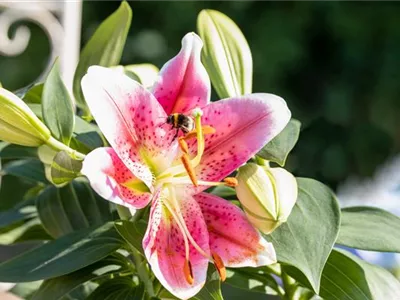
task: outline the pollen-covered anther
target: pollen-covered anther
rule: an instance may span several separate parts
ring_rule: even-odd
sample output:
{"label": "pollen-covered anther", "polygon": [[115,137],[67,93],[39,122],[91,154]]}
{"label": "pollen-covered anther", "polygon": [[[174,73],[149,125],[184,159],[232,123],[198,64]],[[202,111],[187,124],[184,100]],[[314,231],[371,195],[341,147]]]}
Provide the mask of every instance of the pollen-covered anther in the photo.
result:
{"label": "pollen-covered anther", "polygon": [[185,278],[187,282],[191,285],[194,283],[193,271],[192,270],[191,264],[189,260],[185,260],[185,262],[183,268]]}
{"label": "pollen-covered anther", "polygon": [[232,177],[227,177],[223,180],[226,186],[235,187],[238,185],[238,182],[236,178]]}
{"label": "pollen-covered anther", "polygon": [[188,154],[189,150],[188,151],[188,146],[184,138],[185,137],[179,137],[178,142],[179,146],[183,153]]}
{"label": "pollen-covered anther", "polygon": [[224,264],[221,258],[217,253],[213,252],[212,253],[212,257],[214,262],[214,266],[215,266],[218,272],[221,279],[221,281],[225,281],[226,277],[226,269]]}
{"label": "pollen-covered anther", "polygon": [[194,186],[198,187],[198,183],[196,175],[194,169],[192,165],[189,157],[187,153],[183,153],[182,157],[181,158],[182,163],[184,166],[188,175]]}

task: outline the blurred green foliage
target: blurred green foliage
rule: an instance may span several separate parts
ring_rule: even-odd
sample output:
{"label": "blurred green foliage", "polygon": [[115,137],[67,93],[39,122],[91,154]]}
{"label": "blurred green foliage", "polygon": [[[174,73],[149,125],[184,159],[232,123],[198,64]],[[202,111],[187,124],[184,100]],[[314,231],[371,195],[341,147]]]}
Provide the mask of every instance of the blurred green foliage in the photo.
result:
{"label": "blurred green foliage", "polygon": [[[204,8],[216,9],[226,14],[239,25],[247,39],[253,53],[254,67],[254,92],[268,92],[277,94],[286,99],[295,117],[303,123],[299,142],[288,159],[287,167],[297,175],[312,177],[327,183],[334,188],[351,174],[366,176],[372,175],[376,167],[400,150],[400,27],[398,23],[400,3],[390,2],[268,2],[261,1],[222,2],[175,2],[131,1],[133,20],[122,60],[123,64],[150,62],[160,67],[179,51],[181,38],[189,31],[196,31],[196,15]],[[33,30],[33,38],[26,52],[15,58],[0,57],[0,80],[6,88],[13,90],[26,85],[36,78],[44,68],[49,52],[49,44],[45,36],[36,25],[30,25]],[[88,1],[83,6],[82,45],[87,41],[100,22],[119,6],[119,1],[100,2]]]}

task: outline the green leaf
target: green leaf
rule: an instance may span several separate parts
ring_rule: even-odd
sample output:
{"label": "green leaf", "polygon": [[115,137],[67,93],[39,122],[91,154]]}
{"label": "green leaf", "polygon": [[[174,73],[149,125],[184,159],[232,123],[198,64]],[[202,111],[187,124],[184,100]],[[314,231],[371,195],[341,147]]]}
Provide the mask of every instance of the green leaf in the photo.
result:
{"label": "green leaf", "polygon": [[30,181],[37,182],[45,183],[46,184],[50,184],[46,178],[43,164],[39,160],[33,159],[25,159],[23,160],[13,161],[6,164],[2,170],[2,173],[12,175],[26,179]]}
{"label": "green leaf", "polygon": [[278,163],[280,166],[284,166],[288,155],[295,145],[299,137],[300,130],[301,124],[298,120],[291,119],[285,128],[261,150],[256,154],[264,159]]}
{"label": "green leaf", "polygon": [[18,296],[23,299],[30,299],[31,295],[38,289],[42,282],[43,281],[32,281],[34,282],[29,282],[19,283],[14,286],[10,291],[13,294]]}
{"label": "green leaf", "polygon": [[153,86],[158,76],[159,70],[156,66],[152,65],[153,64],[143,63],[145,64],[140,64],[128,65],[123,67],[124,69],[125,74],[133,78],[140,83],[146,88],[149,88]]}
{"label": "green leaf", "polygon": [[102,226],[94,229],[90,228],[77,231],[53,241],[47,243],[1,264],[0,265],[0,281],[5,282],[17,282],[32,281],[51,278],[61,276],[76,271],[104,258],[119,248],[124,242],[120,237],[115,230],[112,221]]}
{"label": "green leaf", "polygon": [[0,196],[0,211],[5,211],[11,209],[23,201],[26,200],[25,196],[28,191],[35,186],[35,184],[15,176],[9,175],[4,175],[0,177],[1,181]]}
{"label": "green leaf", "polygon": [[42,99],[42,113],[44,121],[50,130],[52,134],[57,140],[61,141],[68,146],[72,135],[75,121],[73,104],[67,89],[64,84],[60,76],[60,72],[58,60],[56,60],[48,76],[44,85]]}
{"label": "green leaf", "polygon": [[23,100],[27,103],[35,103],[40,104],[42,100],[42,96],[44,84],[42,83],[38,83],[29,88],[27,92],[23,95],[22,100]]}
{"label": "green leaf", "polygon": [[34,218],[28,221],[21,224],[15,224],[15,226],[11,226],[7,228],[0,233],[0,245],[9,245],[29,241],[45,241],[51,239],[51,238],[44,230],[40,223],[39,218]]}
{"label": "green leaf", "polygon": [[114,225],[118,233],[123,237],[126,242],[137,250],[144,254],[142,245],[142,241],[146,230],[147,224],[140,222],[135,223],[125,220],[117,220]]}
{"label": "green leaf", "polygon": [[7,159],[11,159],[30,158],[38,158],[37,153],[37,148],[35,147],[27,147],[13,144],[9,144],[4,147],[0,150],[0,158]]}
{"label": "green leaf", "polygon": [[221,291],[221,280],[219,275],[215,268],[209,267],[208,269],[206,282],[205,284],[198,294],[197,293],[193,299],[202,300],[211,300],[209,299],[218,300],[223,300],[223,297]]}
{"label": "green leaf", "polygon": [[327,262],[322,275],[320,296],[327,300],[334,300],[341,299],[345,300],[376,299],[397,299],[400,294],[400,282],[388,271],[380,267],[368,263],[345,251],[336,249],[332,251]]}
{"label": "green leaf", "polygon": [[134,282],[131,277],[121,277],[109,280],[100,285],[86,300],[104,300],[108,299],[119,300],[138,300],[142,299],[144,292],[143,286],[137,286]]}
{"label": "green leaf", "polygon": [[214,188],[209,192],[220,197],[228,200],[237,199],[236,192],[234,188],[225,186],[218,186]]}
{"label": "green leaf", "polygon": [[60,151],[55,156],[51,165],[51,169],[50,173],[52,182],[57,185],[61,185],[67,183],[80,176],[80,171],[82,167],[82,161],[71,158],[68,153],[64,151]]}
{"label": "green leaf", "polygon": [[400,252],[400,218],[382,209],[371,207],[351,207],[342,209],[342,217],[339,235],[337,242],[339,244],[354,248],[366,250],[386,252]]}
{"label": "green leaf", "polygon": [[99,65],[107,67],[118,65],[120,61],[127,36],[131,22],[132,12],[127,2],[123,1],[120,6],[120,7],[101,24],[86,45],[81,53],[79,62],[74,76],[73,85],[73,91],[76,103],[89,116],[89,111],[85,102],[84,99],[81,88],[81,79],[86,73],[88,68],[93,65]]}
{"label": "green leaf", "polygon": [[83,284],[89,281],[109,277],[110,275],[117,276],[122,273],[132,272],[132,270],[129,261],[122,255],[118,253],[114,253],[114,254],[93,264],[69,274],[44,281],[37,292],[33,296],[32,300],[38,300],[47,299],[56,300],[60,299]]}
{"label": "green leaf", "polygon": [[241,268],[227,269],[227,277],[225,283],[229,284],[229,285],[249,291],[254,292],[265,294],[277,295],[276,291],[280,288],[277,283],[271,275],[261,268],[252,268],[248,267],[246,268]]}
{"label": "green leaf", "polygon": [[19,221],[21,221],[33,218],[37,216],[37,212],[36,208],[33,204],[31,199],[26,203],[21,203],[10,209],[9,210],[0,212],[0,227],[3,227]]}
{"label": "green leaf", "polygon": [[[338,235],[340,223],[340,210],[335,196],[329,188],[323,184],[312,179],[302,178],[297,178],[299,192],[297,201],[289,217],[287,222],[283,224],[270,235],[265,237],[273,243],[277,253],[278,261],[284,264],[290,265],[296,268],[306,277],[314,291],[318,294],[320,283],[321,273],[335,242]],[[297,278],[296,274],[289,273],[292,277]]]}
{"label": "green leaf", "polygon": [[213,86],[220,98],[225,98],[252,93],[252,78],[253,66],[251,52],[246,40],[239,28],[232,20],[225,15],[217,11],[208,9],[200,12],[197,21],[197,28],[204,45],[202,52],[202,61],[210,77]]}
{"label": "green leaf", "polygon": [[39,216],[45,229],[54,237],[58,237],[83,228],[99,225],[111,220],[111,214],[109,208],[109,203],[93,192],[89,185],[86,182],[74,181],[62,188],[57,188],[51,185],[41,193],[37,198],[37,208]]}

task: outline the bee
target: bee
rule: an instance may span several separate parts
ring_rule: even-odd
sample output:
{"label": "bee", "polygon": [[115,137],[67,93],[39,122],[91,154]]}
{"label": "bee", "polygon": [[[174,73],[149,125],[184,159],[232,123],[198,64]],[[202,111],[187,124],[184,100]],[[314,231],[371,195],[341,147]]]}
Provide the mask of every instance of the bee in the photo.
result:
{"label": "bee", "polygon": [[190,117],[186,115],[179,113],[173,113],[167,117],[166,123],[171,125],[172,127],[176,129],[176,133],[174,137],[174,140],[178,135],[180,129],[185,135],[194,129],[194,120]]}

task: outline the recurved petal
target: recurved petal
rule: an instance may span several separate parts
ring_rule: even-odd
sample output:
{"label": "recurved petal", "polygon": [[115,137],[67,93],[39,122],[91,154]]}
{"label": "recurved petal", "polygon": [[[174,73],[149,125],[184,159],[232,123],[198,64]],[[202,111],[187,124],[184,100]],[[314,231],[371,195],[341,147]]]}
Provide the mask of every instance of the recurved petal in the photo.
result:
{"label": "recurved petal", "polygon": [[242,267],[249,266],[254,267],[272,264],[276,262],[276,254],[272,244],[267,242],[251,224],[249,223],[244,214],[238,207],[223,199],[211,194],[201,193],[194,196],[200,207],[208,228],[210,245],[210,250],[218,254],[221,258],[227,267]]}
{"label": "recurved petal", "polygon": [[153,93],[165,110],[166,114],[176,113],[180,113],[188,111],[196,107],[203,107],[209,102],[210,94],[210,79],[204,67],[201,62],[201,51],[203,44],[201,40],[196,34],[192,32],[185,35],[182,41],[182,47],[180,52],[173,58],[164,65],[160,72],[159,77],[153,88]]}
{"label": "recurved petal", "polygon": [[[205,283],[208,264],[208,259],[201,255],[190,243],[190,261],[193,277],[193,283],[189,283],[186,277],[185,268],[185,245],[182,232],[178,224],[161,199],[169,196],[165,189],[160,198],[152,202],[149,223],[143,242],[143,247],[147,258],[156,277],[167,290],[180,299],[187,299],[197,294]],[[187,228],[198,245],[209,255],[209,249],[207,229],[198,204],[192,197],[179,200],[180,209]]]}
{"label": "recurved petal", "polygon": [[[243,164],[255,154],[268,142],[273,138],[285,127],[289,120],[291,114],[284,100],[277,96],[270,94],[252,94],[234,98],[226,99],[211,103],[203,109],[202,124],[212,126],[217,131],[213,134],[205,136],[205,150],[200,164],[196,169],[197,176],[200,180],[213,181],[219,181],[224,178]],[[196,153],[197,142],[194,138],[188,142],[190,153]]]}
{"label": "recurved petal", "polygon": [[99,127],[117,154],[132,173],[143,181],[151,188],[153,176],[149,168],[144,168],[144,162],[149,163],[154,157],[171,157],[167,153],[171,145],[171,140],[175,133],[169,126],[165,126],[166,115],[163,109],[153,95],[142,86],[122,73],[106,68],[98,66],[89,67],[88,73],[82,78],[82,89],[87,103]]}
{"label": "recurved petal", "polygon": [[129,207],[139,209],[145,207],[150,201],[152,196],[149,192],[147,186],[136,177],[132,173],[123,163],[112,148],[98,148],[88,154],[83,162],[83,166],[81,171],[88,179],[93,189],[102,197],[115,203]]}

